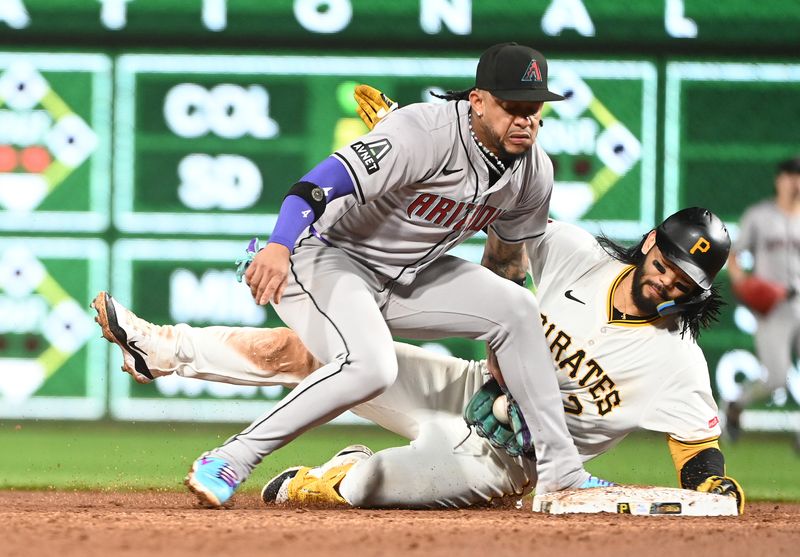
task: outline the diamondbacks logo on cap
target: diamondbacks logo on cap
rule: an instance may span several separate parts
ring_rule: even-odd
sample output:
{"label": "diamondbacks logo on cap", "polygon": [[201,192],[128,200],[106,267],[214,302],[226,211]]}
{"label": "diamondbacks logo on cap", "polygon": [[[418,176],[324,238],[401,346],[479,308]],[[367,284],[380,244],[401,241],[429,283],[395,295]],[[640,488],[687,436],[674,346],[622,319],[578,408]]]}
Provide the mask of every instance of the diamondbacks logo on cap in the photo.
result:
{"label": "diamondbacks logo on cap", "polygon": [[530,82],[534,81],[538,82],[542,82],[542,75],[540,70],[538,64],[537,60],[533,59],[528,66],[521,79],[521,81],[526,82]]}
{"label": "diamondbacks logo on cap", "polygon": [[379,167],[378,163],[392,148],[391,143],[386,139],[382,139],[376,141],[367,143],[359,142],[354,143],[350,146],[356,153],[370,175],[378,171]]}

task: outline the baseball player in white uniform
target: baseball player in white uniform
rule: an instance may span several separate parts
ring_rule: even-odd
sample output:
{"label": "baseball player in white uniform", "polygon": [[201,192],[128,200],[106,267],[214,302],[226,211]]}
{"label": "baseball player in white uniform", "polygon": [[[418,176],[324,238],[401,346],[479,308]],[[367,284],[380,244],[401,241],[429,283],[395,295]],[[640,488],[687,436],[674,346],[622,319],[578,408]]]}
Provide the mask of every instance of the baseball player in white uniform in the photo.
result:
{"label": "baseball player in white uniform", "polygon": [[[398,368],[391,335],[422,339],[461,337],[486,341],[504,370],[505,380],[535,438],[539,487],[551,491],[584,485],[589,479],[566,427],[555,377],[545,369],[549,351],[541,329],[522,326],[540,311],[535,300],[509,279],[524,280],[524,242],[544,233],[552,185],[552,164],[535,142],[543,102],[563,99],[547,89],[547,65],[543,55],[529,47],[508,43],[492,46],[479,59],[475,87],[443,105],[423,103],[403,107],[388,115],[376,129],[325,159],[289,189],[267,246],[256,253],[245,275],[257,304],[272,303],[281,320],[293,329],[322,366],[300,382],[292,392],[243,431],[195,460],[185,482],[205,506],[221,506],[262,459],[304,432],[378,395],[394,383]],[[486,227],[489,235],[483,266],[446,255],[447,251]]]}
{"label": "baseball player in white uniform", "polygon": [[[705,209],[693,208],[677,212],[632,248],[622,248],[605,239],[597,240],[573,225],[551,221],[544,235],[525,242],[531,260],[529,271],[536,282],[540,311],[525,327],[544,330],[551,359],[544,366],[559,384],[567,426],[584,462],[605,452],[637,428],[665,432],[682,487],[735,495],[743,509],[744,491],[727,475],[718,443],[720,430],[705,359],[695,340],[701,328],[712,321],[721,302],[711,282],[727,258],[730,241],[722,221]],[[529,492],[536,484],[536,468],[528,458],[510,456],[469,430],[463,419],[464,407],[491,376],[486,361],[475,362],[434,354],[414,346],[394,343],[399,369],[395,383],[381,395],[355,407],[352,411],[410,440],[411,444],[374,453],[361,446],[349,446],[321,467],[292,467],[272,479],[261,492],[264,501],[322,502],[367,507],[437,508],[466,506]],[[141,320],[104,292],[94,302],[105,337],[120,345],[129,372],[134,358],[112,329],[125,332],[149,353],[140,363],[154,377],[175,372],[183,376],[242,384],[293,384],[316,367],[295,334],[287,329],[192,328],[187,325],[158,327]]]}
{"label": "baseball player in white uniform", "polygon": [[727,412],[727,429],[732,439],[736,439],[740,431],[740,415],[743,408],[754,402],[768,398],[775,390],[786,385],[787,375],[793,364],[792,354],[800,353],[800,298],[796,294],[800,289],[800,157],[781,162],[778,166],[775,181],[775,197],[750,206],[741,218],[739,234],[729,259],[728,268],[733,290],[737,291],[749,275],[744,271],[737,258],[743,252],[751,253],[754,260],[752,275],[779,289],[783,295],[767,313],[754,312],[757,319],[755,342],[756,353],[766,372],[763,379],[745,385],[741,397],[729,405]]}

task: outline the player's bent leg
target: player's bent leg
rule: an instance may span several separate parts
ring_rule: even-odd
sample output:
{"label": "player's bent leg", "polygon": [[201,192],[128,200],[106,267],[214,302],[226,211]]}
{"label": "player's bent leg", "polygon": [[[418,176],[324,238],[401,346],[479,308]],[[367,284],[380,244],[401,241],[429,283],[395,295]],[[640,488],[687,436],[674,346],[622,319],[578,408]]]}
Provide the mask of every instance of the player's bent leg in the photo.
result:
{"label": "player's bent leg", "polygon": [[[385,353],[389,355],[384,364],[377,364],[369,369],[394,370],[389,372],[368,374],[363,370],[352,372],[346,359],[340,358],[316,371],[302,381],[282,400],[243,431],[227,440],[225,444],[204,454],[194,462],[184,482],[204,506],[215,507],[223,505],[258,464],[270,453],[283,446],[308,429],[329,421],[344,411],[374,396],[387,387],[384,378],[396,376],[396,363],[393,352],[389,349]],[[386,344],[391,347],[391,336]]]}
{"label": "player's bent leg", "polygon": [[532,434],[538,463],[540,491],[553,491],[582,485],[589,478],[566,426],[561,397],[549,347],[545,338],[538,304],[532,293],[478,265],[445,256],[430,266],[418,277],[413,290],[396,287],[387,306],[387,322],[395,334],[412,338],[439,338],[447,336],[458,336],[488,341],[494,350],[510,392],[514,397]]}
{"label": "player's bent leg", "polygon": [[458,508],[487,503],[503,497],[517,497],[531,491],[535,476],[534,463],[521,459],[516,459],[498,452],[474,433],[469,436],[469,430],[459,416],[447,415],[423,424],[419,437],[409,445],[383,450],[354,466],[341,481],[339,488],[340,495],[353,506],[368,508]]}
{"label": "player's bent leg", "polygon": [[309,429],[329,421],[348,409],[381,393],[393,383],[397,374],[397,362],[390,333],[379,308],[388,296],[385,278],[352,259],[343,250],[333,249],[311,236],[301,240],[291,257],[289,280],[280,303],[273,307],[285,323],[297,333],[312,354],[325,364],[306,377],[283,399],[258,418],[244,430],[227,440],[222,446],[210,451],[209,455],[226,461],[234,471],[238,482],[244,481],[265,457]]}
{"label": "player's bent leg", "polygon": [[175,370],[178,375],[191,378],[242,385],[254,385],[258,386],[275,385],[294,386],[321,365],[306,348],[294,331],[285,327],[268,329],[249,327],[215,327],[194,328],[184,324],[174,326],[175,359]]}
{"label": "player's bent leg", "polygon": [[273,385],[293,386],[321,365],[308,351],[295,333],[286,327],[270,329],[246,327],[211,327],[197,328],[184,324],[158,326],[141,319],[106,292],[100,292],[91,304],[97,313],[95,320],[101,327],[104,338],[118,346],[123,356],[123,370],[132,375],[137,382],[147,383],[158,377],[175,373],[181,376],[231,384],[264,386]]}
{"label": "player's bent leg", "polygon": [[[309,429],[329,421],[343,412],[381,393],[393,383],[398,373],[392,338],[377,304],[383,286],[376,277],[369,285],[370,278],[361,275],[353,262],[335,250],[327,249],[313,252],[310,258],[311,268],[297,273],[307,280],[295,278],[290,282],[276,311],[283,320],[301,335],[310,351],[327,363],[305,378],[283,399],[257,419],[247,428],[210,452],[210,456],[224,459],[235,472],[237,481],[244,481],[265,457]],[[293,259],[299,254],[296,249]]]}

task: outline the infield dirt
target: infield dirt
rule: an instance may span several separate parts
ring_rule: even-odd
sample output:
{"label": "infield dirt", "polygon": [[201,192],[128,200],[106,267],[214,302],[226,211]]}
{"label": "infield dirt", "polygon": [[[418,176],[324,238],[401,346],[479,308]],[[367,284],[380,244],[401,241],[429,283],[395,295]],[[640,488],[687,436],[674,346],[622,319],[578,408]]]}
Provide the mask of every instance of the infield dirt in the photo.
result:
{"label": "infield dirt", "polygon": [[0,553],[6,557],[51,556],[170,556],[225,555],[312,556],[395,555],[430,557],[534,555],[604,556],[637,555],[723,555],[727,557],[763,555],[795,555],[800,541],[800,505],[783,503],[749,503],[745,516],[711,518],[598,515],[549,516],[511,507],[440,511],[273,508],[265,508],[254,494],[237,494],[232,508],[213,510],[198,508],[190,494],[167,492],[39,492],[5,491],[0,492]]}

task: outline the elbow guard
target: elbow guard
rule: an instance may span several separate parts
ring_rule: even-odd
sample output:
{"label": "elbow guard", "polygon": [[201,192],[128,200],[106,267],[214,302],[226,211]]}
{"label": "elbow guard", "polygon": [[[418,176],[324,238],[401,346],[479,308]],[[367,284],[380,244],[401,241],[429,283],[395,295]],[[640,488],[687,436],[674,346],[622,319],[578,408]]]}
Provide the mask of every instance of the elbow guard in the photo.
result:
{"label": "elbow guard", "polygon": [[290,188],[285,197],[293,195],[305,200],[311,208],[314,214],[314,223],[321,217],[325,210],[327,202],[325,192],[322,188],[310,182],[301,181],[296,183]]}

